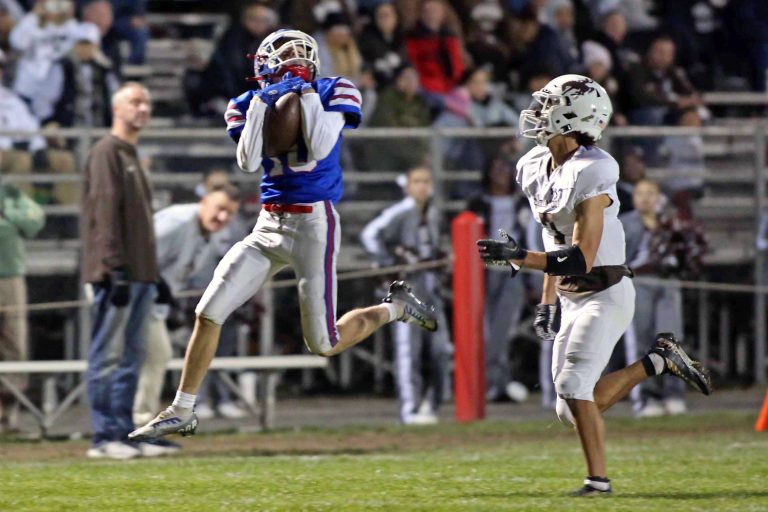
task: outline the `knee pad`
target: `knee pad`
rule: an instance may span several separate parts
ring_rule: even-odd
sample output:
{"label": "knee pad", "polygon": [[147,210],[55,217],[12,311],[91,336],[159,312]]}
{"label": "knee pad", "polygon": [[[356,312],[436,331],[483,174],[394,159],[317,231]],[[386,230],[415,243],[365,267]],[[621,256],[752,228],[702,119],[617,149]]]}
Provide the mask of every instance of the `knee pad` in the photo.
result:
{"label": "knee pad", "polygon": [[594,382],[588,382],[580,372],[570,369],[566,369],[556,378],[554,383],[556,392],[559,398],[566,399],[575,399],[593,401]]}
{"label": "knee pad", "polygon": [[562,398],[558,397],[556,401],[556,406],[555,406],[557,415],[560,421],[567,426],[577,427],[576,426],[575,420],[571,411],[566,401]]}

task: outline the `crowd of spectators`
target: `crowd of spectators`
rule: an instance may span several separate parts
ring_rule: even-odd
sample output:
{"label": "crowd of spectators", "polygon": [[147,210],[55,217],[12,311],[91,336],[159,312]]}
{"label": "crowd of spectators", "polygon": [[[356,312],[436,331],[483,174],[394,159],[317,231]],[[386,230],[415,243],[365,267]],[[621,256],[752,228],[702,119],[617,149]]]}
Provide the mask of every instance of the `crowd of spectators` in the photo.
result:
{"label": "crowd of spectators", "polygon": [[[265,35],[277,27],[290,26],[312,33],[319,43],[323,75],[345,75],[363,89],[372,89],[380,96],[395,88],[402,69],[413,68],[419,76],[420,94],[431,108],[431,120],[440,119],[443,112],[456,115],[456,99],[467,95],[469,81],[481,70],[487,77],[487,91],[477,103],[496,101],[494,110],[505,103],[510,107],[524,108],[532,85],[568,72],[587,74],[611,91],[617,113],[615,124],[677,124],[685,113],[692,110],[705,122],[709,115],[702,102],[700,91],[726,88],[765,89],[765,67],[759,49],[768,42],[768,7],[753,0],[724,0],[665,2],[598,0],[428,0],[417,2],[387,1],[295,0],[282,2],[246,2],[217,46],[202,74],[217,80],[200,79],[189,96],[191,109],[199,113],[201,100],[227,99],[244,89],[243,75],[251,70],[243,54],[256,48]],[[503,125],[513,124],[513,117],[502,112],[495,121]],[[472,127],[490,125],[459,112]],[[746,38],[741,24],[747,17],[754,31]],[[395,118],[389,120],[392,126],[401,126]],[[725,44],[713,44],[717,38]]]}

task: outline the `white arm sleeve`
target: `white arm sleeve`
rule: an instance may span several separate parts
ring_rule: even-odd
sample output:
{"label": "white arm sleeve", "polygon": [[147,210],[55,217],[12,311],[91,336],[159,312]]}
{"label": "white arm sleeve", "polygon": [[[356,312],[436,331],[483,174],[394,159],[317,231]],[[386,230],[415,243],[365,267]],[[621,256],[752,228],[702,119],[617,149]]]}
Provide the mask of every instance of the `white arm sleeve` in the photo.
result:
{"label": "white arm sleeve", "polygon": [[254,96],[249,106],[246,116],[246,120],[244,128],[238,143],[237,152],[237,161],[240,168],[245,172],[252,173],[257,171],[261,168],[262,160],[263,138],[262,130],[267,106],[258,97]]}
{"label": "white arm sleeve", "polygon": [[302,128],[308,151],[308,160],[318,161],[326,158],[339,140],[339,136],[345,124],[344,114],[340,112],[330,112],[325,110],[317,93],[301,94]]}
{"label": "white arm sleeve", "polygon": [[16,50],[25,51],[29,49],[34,41],[38,38],[43,29],[40,27],[38,17],[35,13],[27,13],[12,30],[9,36],[9,42],[11,47]]}
{"label": "white arm sleeve", "polygon": [[[40,125],[38,119],[33,116],[28,107],[20,98],[16,97],[13,102],[8,103],[11,111],[7,113],[14,119],[14,129],[21,131],[40,131]],[[40,135],[29,137],[29,151],[34,152],[46,149],[47,145],[46,140]]]}

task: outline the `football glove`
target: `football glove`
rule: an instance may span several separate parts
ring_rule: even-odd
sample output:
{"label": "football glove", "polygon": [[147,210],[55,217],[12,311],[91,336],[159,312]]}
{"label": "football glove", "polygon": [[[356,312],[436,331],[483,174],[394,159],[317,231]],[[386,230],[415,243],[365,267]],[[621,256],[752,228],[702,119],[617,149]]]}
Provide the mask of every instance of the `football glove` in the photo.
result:
{"label": "football glove", "polygon": [[170,305],[175,303],[173,295],[169,285],[162,277],[158,277],[160,278],[156,284],[157,295],[155,299],[156,304],[166,305]]}
{"label": "football glove", "polygon": [[554,341],[556,335],[560,328],[560,311],[557,303],[553,304],[538,304],[535,308],[535,313],[534,328],[537,336],[540,340],[549,342]]}
{"label": "football glove", "polygon": [[521,260],[525,258],[528,251],[519,246],[516,240],[502,229],[498,229],[501,240],[483,239],[477,241],[481,257],[486,265],[505,266],[511,266],[513,278],[520,268],[509,260]]}
{"label": "football glove", "polygon": [[115,270],[110,275],[110,279],[109,283],[110,287],[109,298],[110,303],[115,307],[120,308],[127,306],[130,301],[130,283],[125,278],[125,271],[121,270]]}
{"label": "football glove", "polygon": [[269,107],[273,107],[279,98],[286,94],[291,92],[300,93],[303,85],[307,83],[302,78],[298,77],[293,77],[291,78],[285,78],[280,82],[268,86],[257,93],[262,102],[266,103]]}

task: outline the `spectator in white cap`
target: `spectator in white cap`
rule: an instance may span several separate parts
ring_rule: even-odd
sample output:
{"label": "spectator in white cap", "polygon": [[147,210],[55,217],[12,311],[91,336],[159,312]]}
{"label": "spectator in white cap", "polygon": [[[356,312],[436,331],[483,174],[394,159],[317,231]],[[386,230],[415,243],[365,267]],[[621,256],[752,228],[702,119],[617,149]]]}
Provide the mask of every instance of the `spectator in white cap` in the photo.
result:
{"label": "spectator in white cap", "polygon": [[623,99],[620,88],[620,83],[612,73],[613,67],[613,60],[609,51],[602,45],[596,42],[588,40],[581,44],[582,62],[585,69],[585,74],[603,86],[612,98],[614,98],[614,113],[611,122],[616,125],[623,126],[627,124],[626,118],[621,112],[623,105]]}
{"label": "spectator in white cap", "polygon": [[61,96],[64,85],[64,75],[60,60],[68,54],[74,45],[79,24],[74,17],[74,6],[72,0],[38,0],[32,11],[23,17],[10,33],[9,42],[12,49],[19,52],[20,56],[13,88],[30,106],[32,112],[43,125],[54,118],[56,105]]}
{"label": "spectator in white cap", "polygon": [[57,120],[63,126],[107,126],[111,124],[111,108],[110,99],[119,86],[119,81],[111,62],[103,53],[100,46],[101,40],[99,28],[93,23],[81,23],[78,27],[75,45],[70,55],[63,62],[65,86]]}

